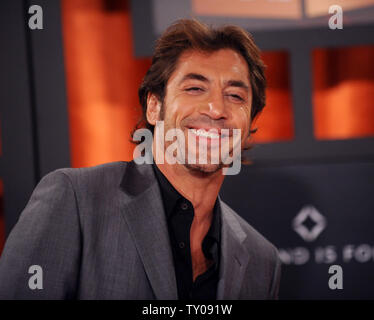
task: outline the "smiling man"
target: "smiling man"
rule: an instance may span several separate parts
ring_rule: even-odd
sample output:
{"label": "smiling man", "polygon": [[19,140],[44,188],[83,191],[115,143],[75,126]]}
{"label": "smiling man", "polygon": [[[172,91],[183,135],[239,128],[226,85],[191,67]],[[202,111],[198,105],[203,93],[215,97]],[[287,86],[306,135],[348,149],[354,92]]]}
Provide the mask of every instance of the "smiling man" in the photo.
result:
{"label": "smiling man", "polygon": [[[0,262],[0,298],[68,299],[277,299],[281,266],[276,248],[222,201],[218,195],[225,176],[224,172],[237,161],[236,146],[241,151],[250,147],[251,123],[265,105],[264,66],[258,50],[251,37],[242,29],[234,26],[213,29],[194,20],[181,20],[167,29],[157,42],[151,66],[147,73],[139,90],[144,126],[154,134],[151,154],[165,156],[161,162],[157,156],[153,164],[130,162],[116,162],[90,168],[60,169],[44,177],[37,187],[6,243]],[[27,273],[31,265],[42,273],[37,276]],[[165,139],[169,132],[177,132],[176,139]],[[36,283],[42,279],[42,288]],[[169,148],[176,143],[176,149]]]}

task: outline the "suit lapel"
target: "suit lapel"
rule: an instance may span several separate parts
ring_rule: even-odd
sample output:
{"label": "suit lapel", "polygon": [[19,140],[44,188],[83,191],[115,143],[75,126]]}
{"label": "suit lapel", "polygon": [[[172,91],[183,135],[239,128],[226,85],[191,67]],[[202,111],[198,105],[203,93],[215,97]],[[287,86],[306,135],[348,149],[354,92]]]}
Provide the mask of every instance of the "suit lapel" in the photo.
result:
{"label": "suit lapel", "polygon": [[243,278],[250,258],[248,252],[244,248],[243,242],[245,241],[246,235],[236,218],[231,212],[230,208],[220,200],[221,211],[222,215],[221,255],[220,270],[220,278],[217,291],[217,297],[219,300],[226,299],[238,299],[243,282]]}
{"label": "suit lapel", "polygon": [[[178,299],[174,264],[166,219],[159,187],[151,165],[137,165],[133,162],[129,162],[121,184],[122,190],[125,194],[122,205],[122,214],[128,226],[151,285],[157,299]],[[221,242],[220,275],[217,292],[217,299],[238,299],[243,282],[243,278],[249,262],[251,258],[243,243],[247,236],[229,207],[219,199],[222,216]]]}
{"label": "suit lapel", "polygon": [[151,285],[157,299],[177,299],[177,290],[174,266],[166,219],[162,202],[160,191],[151,165],[137,165],[133,162],[130,162],[126,170],[124,178],[122,182],[122,188],[129,197],[124,201],[123,206],[122,213],[127,223]]}

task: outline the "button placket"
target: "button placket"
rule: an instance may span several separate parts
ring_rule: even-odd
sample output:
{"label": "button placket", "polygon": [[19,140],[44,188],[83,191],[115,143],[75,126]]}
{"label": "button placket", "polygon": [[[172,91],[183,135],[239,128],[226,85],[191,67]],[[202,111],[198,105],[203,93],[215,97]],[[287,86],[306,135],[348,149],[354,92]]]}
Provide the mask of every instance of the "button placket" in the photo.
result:
{"label": "button placket", "polygon": [[185,211],[189,208],[189,207],[188,203],[184,202],[182,202],[181,207],[182,210]]}

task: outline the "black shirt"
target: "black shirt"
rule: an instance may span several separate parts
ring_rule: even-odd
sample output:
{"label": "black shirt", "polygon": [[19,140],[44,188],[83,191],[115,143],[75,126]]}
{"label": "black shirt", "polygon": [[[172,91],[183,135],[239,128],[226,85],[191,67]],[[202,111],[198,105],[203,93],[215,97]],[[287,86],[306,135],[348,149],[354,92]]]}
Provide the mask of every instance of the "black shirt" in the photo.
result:
{"label": "black shirt", "polygon": [[190,248],[190,230],[194,215],[194,209],[192,203],[181,195],[171,184],[154,163],[153,166],[160,188],[166,215],[174,262],[178,293],[179,300],[216,300],[217,287],[219,276],[220,235],[221,233],[221,212],[218,199],[216,201],[213,212],[213,216],[211,225],[202,243],[202,249],[205,257],[213,262],[206,272],[199,275],[193,282],[192,262]]}

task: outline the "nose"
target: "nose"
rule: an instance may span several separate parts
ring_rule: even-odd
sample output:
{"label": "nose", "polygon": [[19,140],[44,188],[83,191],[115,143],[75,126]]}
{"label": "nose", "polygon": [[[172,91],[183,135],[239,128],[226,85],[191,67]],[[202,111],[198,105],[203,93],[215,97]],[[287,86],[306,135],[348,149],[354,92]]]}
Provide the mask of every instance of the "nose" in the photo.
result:
{"label": "nose", "polygon": [[201,113],[208,116],[212,119],[216,120],[221,119],[227,119],[228,114],[227,113],[227,109],[224,102],[224,98],[221,93],[217,93],[210,95],[210,96],[208,100],[201,109],[200,112]]}

